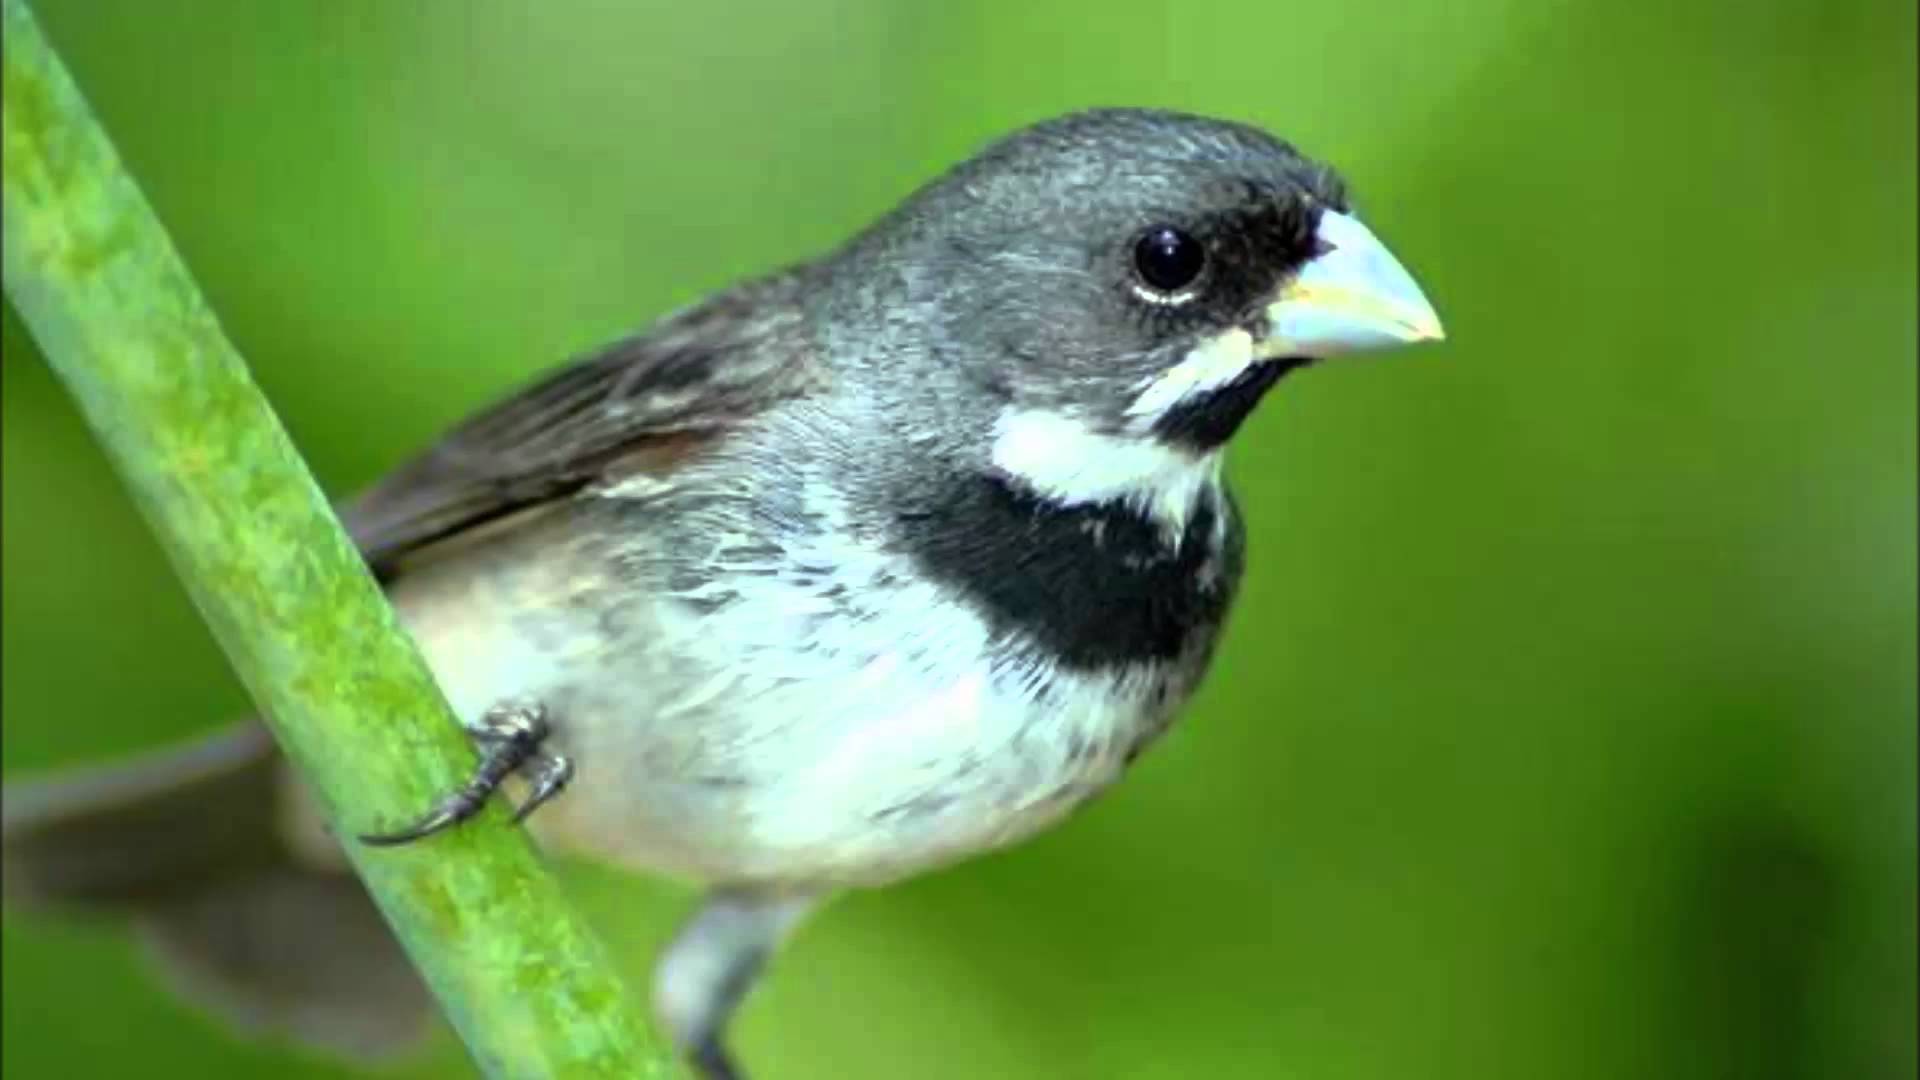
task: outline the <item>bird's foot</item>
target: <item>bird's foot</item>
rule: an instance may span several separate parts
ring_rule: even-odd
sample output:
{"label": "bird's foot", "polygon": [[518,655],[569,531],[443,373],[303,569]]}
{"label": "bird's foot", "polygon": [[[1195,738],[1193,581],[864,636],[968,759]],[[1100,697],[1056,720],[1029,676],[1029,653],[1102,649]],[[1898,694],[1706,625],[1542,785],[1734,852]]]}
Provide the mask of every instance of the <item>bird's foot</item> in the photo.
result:
{"label": "bird's foot", "polygon": [[525,771],[533,787],[525,802],[515,810],[514,821],[522,821],[536,809],[559,793],[573,777],[574,766],[570,758],[542,749],[551,729],[544,706],[537,702],[509,701],[492,706],[468,732],[481,750],[481,758],[468,782],[444,798],[417,823],[392,832],[364,834],[359,838],[370,845],[389,846],[411,842],[449,828],[475,815],[509,775]]}
{"label": "bird's foot", "polygon": [[745,1074],[739,1070],[716,1035],[704,1040],[692,1050],[689,1060],[700,1080],[746,1080]]}

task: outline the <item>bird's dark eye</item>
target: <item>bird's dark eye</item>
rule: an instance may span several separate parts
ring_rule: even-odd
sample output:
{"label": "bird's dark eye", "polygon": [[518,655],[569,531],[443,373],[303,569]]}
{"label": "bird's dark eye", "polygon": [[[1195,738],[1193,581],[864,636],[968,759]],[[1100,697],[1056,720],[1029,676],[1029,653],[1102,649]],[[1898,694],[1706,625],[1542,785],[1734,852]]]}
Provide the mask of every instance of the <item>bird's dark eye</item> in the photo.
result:
{"label": "bird's dark eye", "polygon": [[1191,284],[1199,275],[1205,263],[1206,253],[1200,242],[1186,232],[1171,226],[1162,225],[1150,228],[1137,241],[1134,251],[1135,269],[1140,278],[1148,285],[1163,292],[1174,292]]}

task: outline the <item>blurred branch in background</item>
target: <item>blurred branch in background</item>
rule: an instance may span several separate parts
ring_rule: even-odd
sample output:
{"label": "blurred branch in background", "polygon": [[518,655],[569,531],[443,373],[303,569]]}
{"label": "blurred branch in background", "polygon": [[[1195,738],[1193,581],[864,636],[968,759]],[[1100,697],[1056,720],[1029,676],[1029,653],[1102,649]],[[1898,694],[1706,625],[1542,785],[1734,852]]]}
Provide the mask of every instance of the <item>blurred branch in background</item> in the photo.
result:
{"label": "blurred branch in background", "polygon": [[[472,760],[444,701],[317,486],[52,49],[23,0],[6,0],[4,62],[4,287],[125,480],[220,643],[270,721],[277,740],[321,798],[331,821],[400,821],[458,782]],[[489,824],[436,838],[428,849],[347,852],[478,1063],[493,1076],[634,1077],[668,1070],[616,975],[526,841],[494,814]]]}

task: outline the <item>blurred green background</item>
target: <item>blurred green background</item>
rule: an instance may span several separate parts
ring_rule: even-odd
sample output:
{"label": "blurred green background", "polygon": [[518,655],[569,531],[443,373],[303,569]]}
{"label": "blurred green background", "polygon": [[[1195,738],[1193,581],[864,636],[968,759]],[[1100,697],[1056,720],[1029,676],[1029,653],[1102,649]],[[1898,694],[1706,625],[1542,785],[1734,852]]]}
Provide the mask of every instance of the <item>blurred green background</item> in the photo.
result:
{"label": "blurred green background", "polygon": [[[1422,279],[1452,334],[1444,347],[1291,379],[1252,424],[1232,463],[1253,533],[1249,581],[1216,671],[1183,725],[1116,792],[1027,847],[833,907],[787,953],[745,1014],[741,1049],[764,1077],[1374,1078],[1905,1077],[1915,1070],[1915,6],[1908,0],[1350,4],[753,2],[696,5],[42,0],[41,17],[324,483],[344,494],[527,374],[743,275],[827,248],[993,134],[1079,105],[1148,103],[1251,119],[1345,169],[1368,218]],[[4,325],[4,756],[8,776],[166,743],[240,714],[245,700],[11,310]],[[116,926],[10,917],[3,932],[6,1075],[343,1076],[345,1067],[282,1045],[237,1042],[159,989]],[[570,867],[582,898],[637,977],[692,898],[678,887]],[[446,1033],[390,1077],[465,1076],[469,1067]]]}

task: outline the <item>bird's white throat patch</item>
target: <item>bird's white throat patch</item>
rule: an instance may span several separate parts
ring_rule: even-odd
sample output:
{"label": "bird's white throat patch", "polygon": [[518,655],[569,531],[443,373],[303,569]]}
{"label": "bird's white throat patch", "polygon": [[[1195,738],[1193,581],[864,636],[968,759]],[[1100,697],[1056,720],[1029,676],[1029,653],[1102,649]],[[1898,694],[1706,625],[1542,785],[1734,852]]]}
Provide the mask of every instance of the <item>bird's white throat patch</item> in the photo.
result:
{"label": "bird's white throat patch", "polygon": [[1082,420],[1055,411],[1009,408],[997,419],[991,457],[994,467],[1036,493],[1064,505],[1121,503],[1132,507],[1177,537],[1182,533],[1201,494],[1220,479],[1221,451],[1200,451],[1167,444],[1145,435],[1118,435],[1096,431]]}
{"label": "bird's white throat patch", "polygon": [[1231,384],[1257,360],[1252,335],[1244,329],[1233,328],[1215,336],[1192,349],[1180,363],[1146,380],[1126,412],[1145,430],[1173,407],[1192,397]]}

